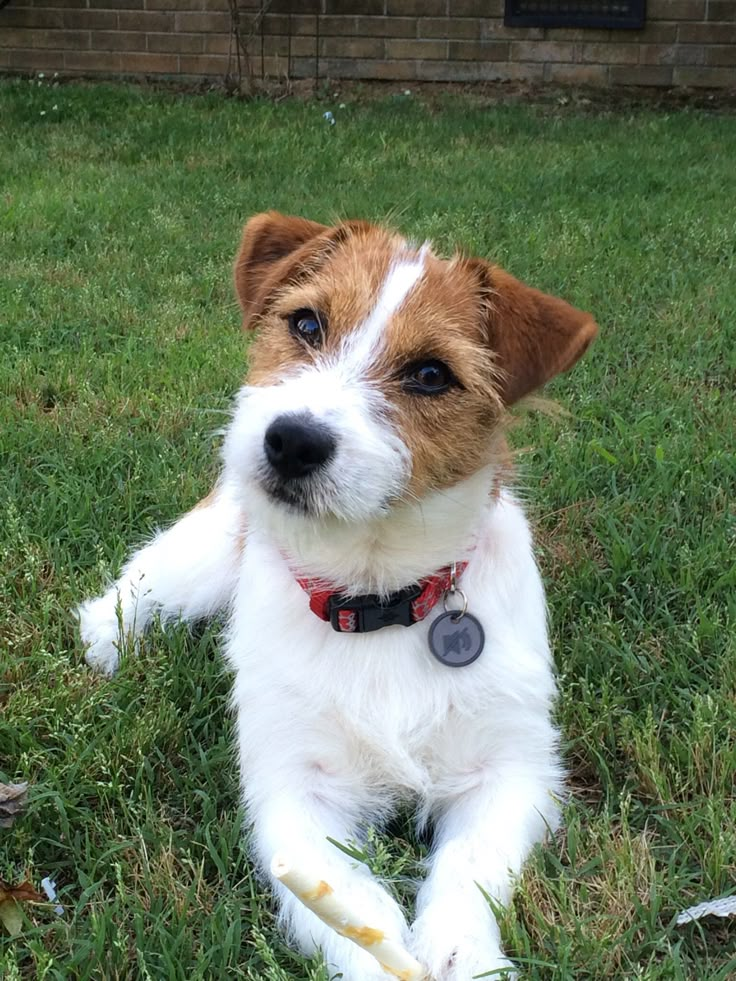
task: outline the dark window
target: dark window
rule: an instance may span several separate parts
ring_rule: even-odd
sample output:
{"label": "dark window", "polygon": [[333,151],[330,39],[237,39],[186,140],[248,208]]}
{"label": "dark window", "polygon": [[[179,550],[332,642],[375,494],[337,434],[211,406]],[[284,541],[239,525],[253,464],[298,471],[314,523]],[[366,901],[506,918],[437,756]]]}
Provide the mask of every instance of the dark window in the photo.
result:
{"label": "dark window", "polygon": [[645,24],[645,0],[574,0],[505,0],[505,24],[509,26],[537,26],[544,27],[571,26],[597,28],[641,28]]}

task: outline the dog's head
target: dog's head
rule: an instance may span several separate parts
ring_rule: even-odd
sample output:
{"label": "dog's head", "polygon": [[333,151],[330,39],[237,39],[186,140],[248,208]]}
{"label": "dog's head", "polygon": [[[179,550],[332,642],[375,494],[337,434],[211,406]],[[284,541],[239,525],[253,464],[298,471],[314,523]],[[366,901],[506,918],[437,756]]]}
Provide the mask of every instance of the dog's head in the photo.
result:
{"label": "dog's head", "polygon": [[504,409],[574,364],[597,333],[593,318],[563,301],[530,288],[483,259],[438,258],[426,244],[419,247],[381,227],[362,222],[347,222],[331,227],[269,211],[247,222],[235,266],[235,282],[246,329],[257,328],[250,352],[250,371],[225,448],[228,461],[263,503],[318,519],[366,520],[391,510],[398,502],[421,499],[434,490],[445,490],[490,464],[494,436]]}

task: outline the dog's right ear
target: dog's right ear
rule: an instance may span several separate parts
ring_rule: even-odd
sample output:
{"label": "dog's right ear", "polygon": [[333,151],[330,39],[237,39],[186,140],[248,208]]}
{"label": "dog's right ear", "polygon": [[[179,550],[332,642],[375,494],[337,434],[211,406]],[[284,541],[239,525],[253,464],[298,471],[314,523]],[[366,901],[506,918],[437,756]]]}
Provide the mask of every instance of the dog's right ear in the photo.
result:
{"label": "dog's right ear", "polygon": [[288,279],[292,266],[298,265],[299,253],[321,235],[329,231],[329,227],[303,218],[283,215],[274,210],[253,216],[245,226],[238,255],[234,267],[234,276],[236,291],[243,313],[243,329],[250,327],[263,307],[265,301],[276,286]]}

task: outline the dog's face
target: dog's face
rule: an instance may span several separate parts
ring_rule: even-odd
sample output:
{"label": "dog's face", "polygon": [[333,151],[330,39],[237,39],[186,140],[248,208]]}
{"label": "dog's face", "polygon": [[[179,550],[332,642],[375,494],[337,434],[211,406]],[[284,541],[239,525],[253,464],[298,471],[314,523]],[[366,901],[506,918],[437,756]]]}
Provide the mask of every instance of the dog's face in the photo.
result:
{"label": "dog's face", "polygon": [[244,328],[258,328],[250,353],[250,370],[226,444],[226,459],[242,481],[269,505],[317,519],[366,520],[388,512],[400,502],[422,499],[429,492],[448,488],[491,463],[494,435],[505,408],[576,362],[597,332],[592,318],[562,301],[533,290],[481,259],[439,259],[426,244],[419,248],[381,227],[352,221],[332,228],[268,212],[247,223],[235,268],[235,283],[244,314]]}

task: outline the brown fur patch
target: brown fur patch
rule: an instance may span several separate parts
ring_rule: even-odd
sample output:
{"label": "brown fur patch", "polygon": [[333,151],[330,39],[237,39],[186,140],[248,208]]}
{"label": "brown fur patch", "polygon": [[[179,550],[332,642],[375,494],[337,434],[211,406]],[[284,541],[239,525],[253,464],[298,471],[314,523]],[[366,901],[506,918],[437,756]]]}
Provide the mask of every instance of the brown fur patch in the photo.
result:
{"label": "brown fur patch", "polygon": [[481,259],[473,259],[468,264],[478,277],[484,297],[484,321],[488,343],[493,351],[500,373],[501,382],[499,392],[505,404],[510,405],[542,386],[554,376],[571,368],[582,355],[597,334],[597,327],[591,315],[572,306],[565,301],[530,287],[516,279],[504,270]]}
{"label": "brown fur patch", "polygon": [[[395,424],[412,455],[412,476],[408,491],[409,496],[421,497],[431,488],[446,488],[471,475],[492,460],[492,436],[504,411],[496,391],[493,359],[484,341],[481,325],[481,309],[476,280],[460,263],[427,256],[424,274],[395,315],[386,334],[385,346],[376,363],[376,381],[391,407]],[[427,360],[439,360],[449,367],[459,384],[438,395],[419,395],[406,391],[403,384],[405,367]]]}

